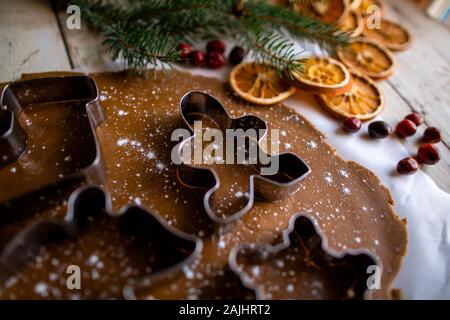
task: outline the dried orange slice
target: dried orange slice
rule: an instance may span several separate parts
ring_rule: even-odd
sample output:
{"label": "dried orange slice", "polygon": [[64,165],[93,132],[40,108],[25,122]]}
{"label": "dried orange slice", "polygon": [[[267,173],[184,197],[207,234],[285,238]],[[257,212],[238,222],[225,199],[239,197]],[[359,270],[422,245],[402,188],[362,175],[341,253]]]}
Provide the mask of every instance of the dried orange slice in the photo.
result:
{"label": "dried orange slice", "polygon": [[294,80],[290,82],[298,88],[316,94],[341,94],[350,91],[352,84],[352,78],[347,68],[341,63],[335,59],[322,57],[315,57],[306,59],[302,60],[303,67],[302,71],[291,72]]}
{"label": "dried orange slice", "polygon": [[349,5],[351,10],[356,10],[360,7],[362,0],[349,0]]}
{"label": "dried orange slice", "polygon": [[391,21],[385,19],[381,19],[380,24],[380,28],[374,28],[370,30],[366,23],[363,32],[364,36],[368,37],[383,44],[386,48],[393,50],[404,50],[408,48],[412,45],[413,40],[412,36],[409,31],[402,26],[398,24]]}
{"label": "dried orange slice", "polygon": [[306,1],[298,0],[296,1],[292,1],[292,7],[295,12],[299,12],[313,16],[327,23],[341,23],[347,16],[349,14],[350,8],[348,4],[348,0],[312,0]]}
{"label": "dried orange slice", "polygon": [[354,40],[351,44],[345,47],[341,47],[337,49],[337,54],[339,58],[348,68],[357,70],[372,78],[381,79],[386,78],[393,74],[394,70],[394,59],[391,52],[382,45],[369,39],[359,38]]}
{"label": "dried orange slice", "polygon": [[233,68],[230,75],[230,84],[235,93],[243,99],[254,104],[265,105],[270,105],[278,103],[285,100],[295,93],[295,88],[277,76],[275,69],[266,65],[255,63],[243,63]]}
{"label": "dried orange slice", "polygon": [[375,8],[374,6],[378,7],[380,11],[381,16],[383,16],[384,11],[384,7],[382,2],[379,0],[362,0],[359,7],[358,7],[357,11],[364,17],[374,14],[373,8],[374,10]]}
{"label": "dried orange slice", "polygon": [[356,117],[363,121],[372,119],[381,113],[384,108],[384,98],[382,93],[376,84],[370,78],[359,73],[352,72],[353,84],[351,91],[338,96],[334,95],[321,95],[317,96],[319,102],[324,108],[335,116],[343,118],[350,117]]}
{"label": "dried orange slice", "polygon": [[349,33],[351,37],[356,37],[360,35],[363,32],[364,28],[364,21],[362,17],[358,12],[352,11],[351,11],[345,20],[339,25],[340,29],[344,31]]}

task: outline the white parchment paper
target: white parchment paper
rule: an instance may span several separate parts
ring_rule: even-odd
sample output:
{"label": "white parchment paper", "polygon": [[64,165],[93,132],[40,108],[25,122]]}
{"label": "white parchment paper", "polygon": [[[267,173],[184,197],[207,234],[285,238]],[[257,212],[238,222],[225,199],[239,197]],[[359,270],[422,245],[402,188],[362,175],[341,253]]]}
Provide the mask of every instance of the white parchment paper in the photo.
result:
{"label": "white parchment paper", "polygon": [[345,160],[354,160],[376,173],[384,185],[389,188],[395,200],[395,208],[400,217],[406,217],[408,221],[407,227],[409,239],[408,250],[401,270],[395,282],[393,287],[403,288],[404,299],[450,299],[450,195],[437,187],[433,180],[422,171],[410,176],[401,176],[395,173],[395,168],[398,161],[411,155],[395,136],[382,140],[372,140],[367,138],[367,123],[360,132],[354,135],[344,134],[340,129],[340,123],[332,119],[318,106],[314,100],[300,93],[287,103],[314,124],[327,136],[330,143]]}

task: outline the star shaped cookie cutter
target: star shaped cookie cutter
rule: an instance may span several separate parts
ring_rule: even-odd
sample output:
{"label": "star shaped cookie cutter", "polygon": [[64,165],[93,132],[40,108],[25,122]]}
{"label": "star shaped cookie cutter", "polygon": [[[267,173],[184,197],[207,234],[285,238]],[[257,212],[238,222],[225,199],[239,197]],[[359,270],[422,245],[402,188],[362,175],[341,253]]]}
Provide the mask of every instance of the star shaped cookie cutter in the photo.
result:
{"label": "star shaped cookie cutter", "polygon": [[311,171],[310,167],[299,157],[292,153],[283,153],[275,155],[268,155],[259,145],[266,135],[268,130],[267,122],[253,115],[247,115],[233,119],[220,102],[208,94],[194,91],[184,95],[180,102],[180,114],[185,127],[192,135],[178,144],[177,154],[182,160],[183,148],[187,143],[193,143],[196,134],[190,122],[199,116],[209,118],[223,131],[227,129],[243,129],[244,133],[247,129],[264,130],[256,143],[258,150],[264,152],[266,157],[279,162],[278,174],[265,176],[261,174],[261,165],[255,166],[256,171],[249,175],[249,186],[247,200],[244,205],[236,210],[231,210],[226,214],[220,214],[218,208],[214,206],[214,197],[221,184],[217,171],[213,167],[193,165],[183,161],[178,168],[178,177],[181,183],[191,187],[207,189],[203,199],[205,211],[213,221],[224,224],[232,222],[240,218],[251,209],[256,198],[266,201],[275,201],[284,199],[292,195],[300,189],[301,182]]}

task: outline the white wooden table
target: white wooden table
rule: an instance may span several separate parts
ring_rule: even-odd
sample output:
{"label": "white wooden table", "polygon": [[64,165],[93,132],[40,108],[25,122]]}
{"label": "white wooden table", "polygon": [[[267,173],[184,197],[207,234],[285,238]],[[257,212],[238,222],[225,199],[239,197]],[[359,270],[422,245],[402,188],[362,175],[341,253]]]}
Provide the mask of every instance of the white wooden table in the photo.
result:
{"label": "white wooden table", "polygon": [[[397,63],[396,74],[380,84],[385,94],[387,106],[383,116],[390,124],[395,124],[409,112],[414,111],[423,113],[427,126],[421,126],[420,133],[428,126],[436,126],[444,132],[444,142],[439,145],[442,156],[441,162],[437,165],[424,168],[425,172],[434,179],[443,190],[450,192],[450,44],[450,29],[432,20],[417,8],[411,0],[385,0],[387,17],[403,24],[413,32],[416,40],[413,48],[405,52],[395,54]],[[88,72],[111,69],[111,61],[101,48],[101,38],[90,33],[83,24],[81,30],[67,30],[66,25],[67,15],[63,12],[56,12],[48,0],[0,0],[0,81],[10,81],[16,79],[23,73],[76,69]],[[406,139],[404,143],[412,155],[417,151],[417,145]]]}

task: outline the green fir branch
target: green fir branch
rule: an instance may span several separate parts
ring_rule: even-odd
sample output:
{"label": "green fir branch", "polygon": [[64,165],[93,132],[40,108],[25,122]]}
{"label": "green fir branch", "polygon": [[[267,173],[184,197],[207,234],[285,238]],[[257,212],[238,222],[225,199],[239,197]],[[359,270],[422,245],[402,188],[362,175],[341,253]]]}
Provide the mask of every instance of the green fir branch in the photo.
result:
{"label": "green fir branch", "polygon": [[108,0],[71,0],[70,3],[80,6],[82,18],[105,37],[104,43],[114,59],[122,58],[128,68],[142,71],[149,67],[164,66],[180,60],[175,46],[181,42],[191,43],[216,37],[228,37],[236,40],[246,48],[257,62],[271,65],[280,73],[301,68],[302,63],[294,49],[294,45],[286,35],[298,40],[312,41],[329,50],[348,43],[348,35],[342,32],[335,26],[324,23],[316,19],[293,12],[290,8],[272,5],[260,0],[139,0],[118,1]]}
{"label": "green fir branch", "polygon": [[138,27],[124,23],[117,23],[109,28],[103,33],[105,37],[104,43],[107,47],[113,59],[121,57],[124,61],[126,67],[133,69],[142,71],[146,69],[148,65],[155,66],[159,65],[163,68],[173,62],[179,61],[179,54],[175,44],[169,36],[145,27]]}

